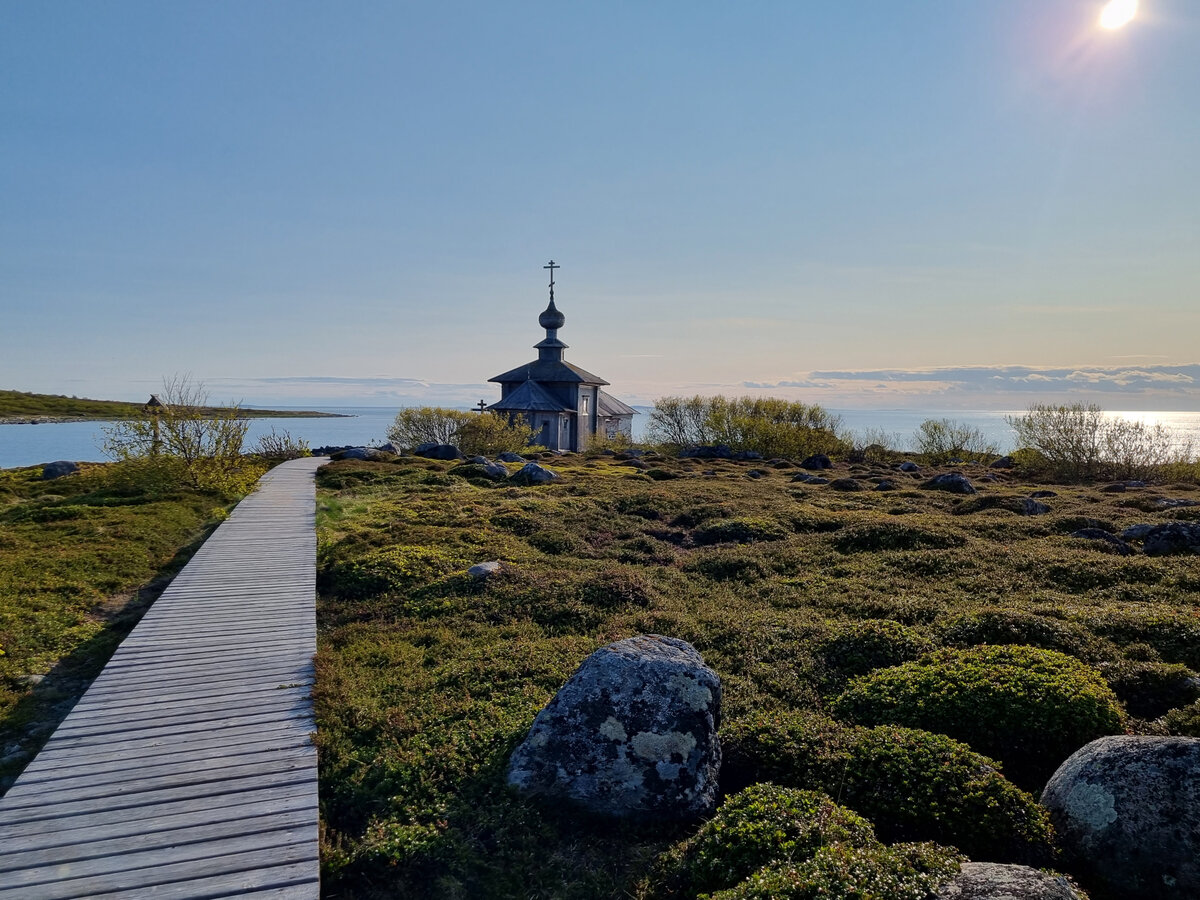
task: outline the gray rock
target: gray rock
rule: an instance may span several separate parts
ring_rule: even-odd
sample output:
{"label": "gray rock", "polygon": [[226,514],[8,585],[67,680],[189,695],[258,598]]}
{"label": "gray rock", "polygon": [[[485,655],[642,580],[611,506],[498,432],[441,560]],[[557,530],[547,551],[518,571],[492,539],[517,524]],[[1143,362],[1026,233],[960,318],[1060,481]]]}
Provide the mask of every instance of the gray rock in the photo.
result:
{"label": "gray rock", "polygon": [[716,802],[721,755],[718,737],[721,691],[719,679],[689,643],[651,633],[612,643],[591,654],[536,718],[526,740],[513,752],[508,769],[508,783],[520,790],[552,799],[570,800],[597,814],[639,819],[688,820],[712,812]]}
{"label": "gray rock", "polygon": [[1087,900],[1086,895],[1077,890],[1065,876],[1053,875],[1026,866],[980,862],[967,862],[962,865],[961,872],[936,895],[937,900]]}
{"label": "gray rock", "polygon": [[452,467],[449,471],[450,474],[466,478],[485,478],[496,481],[509,477],[509,471],[504,465],[485,459],[483,463],[469,462]]}
{"label": "gray rock", "polygon": [[1200,501],[1178,498],[1159,498],[1153,502],[1155,506],[1160,509],[1171,509],[1191,507],[1200,505]]}
{"label": "gray rock", "polygon": [[1125,528],[1121,533],[1120,537],[1127,541],[1133,540],[1140,541],[1144,539],[1148,533],[1158,526],[1154,523],[1142,523]]}
{"label": "gray rock", "polygon": [[616,454],[619,459],[637,459],[643,457],[646,452],[639,448],[627,448]]}
{"label": "gray rock", "polygon": [[1113,483],[1100,488],[1099,489],[1100,491],[1106,493],[1121,493],[1126,491],[1126,485],[1123,483]]}
{"label": "gray rock", "polygon": [[1043,515],[1051,512],[1051,507],[1036,500],[1029,498],[1023,498],[1021,504],[1020,515],[1030,516]]}
{"label": "gray rock", "polygon": [[648,470],[651,468],[650,464],[640,459],[631,458],[623,461],[620,464],[626,467],[633,468],[639,470]]}
{"label": "gray rock", "polygon": [[1071,537],[1101,542],[1112,552],[1122,555],[1131,555],[1134,551],[1128,544],[1118,536],[1100,528],[1084,528],[1071,533]]}
{"label": "gray rock", "polygon": [[808,479],[807,483],[811,485],[826,485],[830,483],[830,480],[826,478],[815,476],[813,476]]}
{"label": "gray rock", "polygon": [[769,474],[767,471],[755,468],[756,469],[751,469],[746,472],[746,476],[754,479],[758,479],[764,477]]}
{"label": "gray rock", "polygon": [[363,447],[350,447],[334,453],[330,456],[333,461],[350,460],[369,460],[370,456],[367,448]]}
{"label": "gray rock", "polygon": [[1154,526],[1144,536],[1143,550],[1147,555],[1154,556],[1185,554],[1200,554],[1200,523],[1173,522]]}
{"label": "gray rock", "polygon": [[832,468],[832,463],[828,456],[823,454],[815,454],[809,456],[800,463],[801,467],[808,470],[824,470]]}
{"label": "gray rock", "polygon": [[735,453],[733,458],[736,460],[745,461],[754,461],[763,459],[762,454],[756,451],[743,450]]}
{"label": "gray rock", "polygon": [[79,469],[78,464],[72,461],[61,460],[59,461],[51,462],[44,465],[42,471],[42,479],[47,480],[51,480],[66,476],[78,472]]}
{"label": "gray rock", "polygon": [[1200,896],[1200,738],[1129,736],[1105,736],[1084,746],[1065,761],[1047,784],[1040,801],[1047,807],[1072,868],[1087,885],[1092,883],[1117,898],[1192,900]]}
{"label": "gray rock", "polygon": [[520,470],[510,476],[510,480],[516,484],[533,485],[546,484],[558,480],[560,476],[536,462],[531,462],[526,463]]}
{"label": "gray rock", "polygon": [[463,455],[459,449],[453,445],[427,442],[419,445],[413,449],[413,455],[420,457],[441,460],[451,460],[460,459]]}
{"label": "gray rock", "polygon": [[906,461],[899,464],[898,469],[900,471],[908,473],[913,473],[921,471],[921,467],[917,464],[911,461]]}
{"label": "gray rock", "polygon": [[488,561],[471,566],[467,571],[467,575],[477,579],[484,580],[500,572],[502,568],[502,564],[498,561]]}
{"label": "gray rock", "polygon": [[1050,490],[1039,490],[1031,492],[1030,496],[1031,498],[1036,499],[1053,498],[1058,496],[1057,492]]}
{"label": "gray rock", "polygon": [[881,480],[875,485],[874,490],[877,491],[889,491],[896,490],[897,486],[892,482],[888,480]]}
{"label": "gray rock", "polygon": [[1005,455],[995,460],[989,464],[989,468],[1004,469],[1010,469],[1015,467],[1015,463],[1011,456]]}
{"label": "gray rock", "polygon": [[950,472],[937,475],[923,483],[922,488],[940,490],[965,495],[978,493],[969,480],[959,472]]}
{"label": "gray rock", "polygon": [[378,449],[383,452],[395,455],[402,455],[404,450],[393,442],[389,441],[381,445]]}
{"label": "gray rock", "polygon": [[508,463],[525,462],[525,458],[517,453],[509,451],[507,451],[500,454],[495,458],[499,461]]}

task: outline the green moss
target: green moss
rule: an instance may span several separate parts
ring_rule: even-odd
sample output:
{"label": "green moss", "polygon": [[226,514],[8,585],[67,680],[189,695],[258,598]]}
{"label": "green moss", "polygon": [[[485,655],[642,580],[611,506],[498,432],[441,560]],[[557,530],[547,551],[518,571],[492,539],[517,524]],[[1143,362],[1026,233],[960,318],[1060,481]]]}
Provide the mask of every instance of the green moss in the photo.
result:
{"label": "green moss", "polygon": [[914,550],[945,549],[961,546],[966,542],[960,535],[946,531],[938,531],[900,522],[879,521],[858,524],[843,529],[836,534],[832,541],[833,547],[842,553],[874,552],[886,550]]}
{"label": "green moss", "polygon": [[1112,658],[1118,653],[1115,646],[1098,638],[1082,625],[1018,610],[998,609],[987,609],[949,617],[936,623],[943,644],[964,647],[986,644],[1001,645],[1013,644],[1033,646],[1065,653],[1085,661],[1094,661]]}
{"label": "green moss", "polygon": [[820,643],[818,649],[832,673],[834,684],[879,668],[889,667],[912,660],[933,649],[934,643],[923,632],[895,621],[883,619],[863,622],[847,623],[838,626],[834,633]]}
{"label": "green moss", "polygon": [[894,724],[955,736],[980,752],[1001,760],[1010,778],[1029,789],[1039,789],[1062,761],[1089,740],[1120,731],[1121,713],[1115,696],[1098,672],[1071,657],[1052,651],[1020,646],[982,646],[962,650],[948,649],[894,668],[878,670],[854,681],[834,704],[835,715],[865,725]]}
{"label": "green moss", "polygon": [[692,536],[697,545],[703,545],[719,543],[748,543],[783,540],[790,533],[779,521],[765,517],[744,517],[720,520],[697,529]]}

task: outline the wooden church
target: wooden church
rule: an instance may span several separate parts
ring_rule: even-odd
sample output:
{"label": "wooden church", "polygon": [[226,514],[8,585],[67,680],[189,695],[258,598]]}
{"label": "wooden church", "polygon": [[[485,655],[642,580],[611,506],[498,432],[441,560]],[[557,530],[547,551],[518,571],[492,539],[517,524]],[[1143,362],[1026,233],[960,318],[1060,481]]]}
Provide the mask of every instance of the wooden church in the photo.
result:
{"label": "wooden church", "polygon": [[555,307],[554,288],[554,269],[559,267],[552,260],[546,268],[551,272],[549,306],[539,315],[538,324],[547,331],[545,338],[534,346],[539,351],[537,359],[488,380],[501,385],[501,399],[486,410],[507,416],[511,422],[521,417],[534,431],[533,442],[552,450],[577,451],[585,449],[597,435],[611,438],[621,435],[631,438],[634,409],[602,390],[609,382],[564,360],[564,351],[568,346],[557,337],[566,317]]}

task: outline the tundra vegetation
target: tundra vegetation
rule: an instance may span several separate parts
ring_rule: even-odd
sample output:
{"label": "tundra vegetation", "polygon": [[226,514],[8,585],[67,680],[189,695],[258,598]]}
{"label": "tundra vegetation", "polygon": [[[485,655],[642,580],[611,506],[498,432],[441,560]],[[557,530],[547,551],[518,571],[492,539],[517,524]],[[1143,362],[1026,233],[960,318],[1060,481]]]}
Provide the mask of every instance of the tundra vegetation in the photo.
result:
{"label": "tundra vegetation", "polygon": [[[810,410],[794,453],[833,449],[833,480],[854,479],[861,491],[798,482],[795,456],[751,461],[677,458],[668,451],[696,436],[727,441],[732,431],[682,431],[640,460],[602,452],[541,457],[561,478],[548,486],[520,487],[453,472],[455,464],[411,457],[331,463],[318,474],[320,636],[316,686],[326,887],[332,893],[366,897],[923,897],[966,857],[1062,868],[1054,832],[1037,798],[1048,773],[1080,744],[1106,733],[1196,734],[1200,556],[1118,556],[1107,543],[1071,536],[1080,529],[1200,520],[1194,465],[1168,471],[1187,478],[1109,493],[1090,482],[1053,484],[1047,512],[1031,516],[1024,500],[1048,487],[1048,469],[991,469],[982,461],[942,466],[882,447],[862,462],[848,461],[855,448],[837,442],[835,423]],[[506,762],[539,711],[589,654],[603,644],[639,633],[667,634],[691,642],[723,680],[724,801],[711,821],[670,827],[608,822],[516,795],[505,784]],[[931,475],[948,469],[970,477],[980,494],[964,497],[920,487]],[[685,428],[710,420],[705,404],[677,401],[664,421]],[[491,559],[503,564],[498,575],[472,579],[466,568]],[[918,473],[897,470],[905,458],[923,465]]]}
{"label": "tundra vegetation", "polygon": [[[319,645],[317,683],[325,883],[331,895],[363,897],[840,897],[922,897],[966,856],[1062,867],[1053,832],[1035,797],[1051,760],[1028,756],[1027,748],[1068,746],[1105,731],[1200,736],[1200,625],[1195,616],[1200,556],[1118,556],[1107,543],[1072,537],[1078,530],[1200,520],[1197,462],[1176,445],[1143,486],[1115,493],[1066,475],[1032,439],[1009,470],[902,455],[882,441],[843,441],[832,418],[810,408],[791,456],[750,462],[675,458],[670,442],[641,461],[604,452],[540,458],[562,477],[548,486],[514,487],[446,462],[411,457],[332,463],[319,472]],[[18,772],[155,594],[236,496],[225,488],[160,477],[143,456],[47,482],[36,468],[0,471],[0,778]],[[591,651],[613,640],[650,631],[691,641],[723,680],[724,802],[711,821],[667,828],[596,820],[514,795],[503,783],[506,761],[537,713]],[[831,450],[834,481],[854,480],[861,492],[793,481],[798,454]],[[981,493],[965,497],[920,488],[930,475],[947,469],[970,476]],[[476,580],[465,569],[487,559],[503,563],[498,575]],[[1049,488],[1049,512],[1029,516],[1028,495]],[[959,729],[954,709],[971,708],[973,728]],[[923,465],[920,473],[897,470],[906,458]],[[1102,452],[1093,473],[1113,473]]]}

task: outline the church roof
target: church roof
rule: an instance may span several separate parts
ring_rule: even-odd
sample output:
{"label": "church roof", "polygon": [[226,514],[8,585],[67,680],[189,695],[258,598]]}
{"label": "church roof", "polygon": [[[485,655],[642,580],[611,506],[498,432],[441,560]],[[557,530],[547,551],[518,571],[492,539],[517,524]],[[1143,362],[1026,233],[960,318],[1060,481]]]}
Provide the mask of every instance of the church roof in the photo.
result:
{"label": "church roof", "polygon": [[604,391],[600,391],[598,396],[597,411],[600,416],[631,416],[637,414],[636,410]]}
{"label": "church roof", "polygon": [[554,398],[534,381],[525,381],[504,399],[488,407],[488,410],[523,412],[524,411],[542,411],[575,412],[574,408],[564,405]]}
{"label": "church roof", "polygon": [[547,383],[578,383],[594,385],[605,385],[609,382],[572,364],[560,359],[538,359],[489,379],[489,382],[506,383],[532,381]]}

